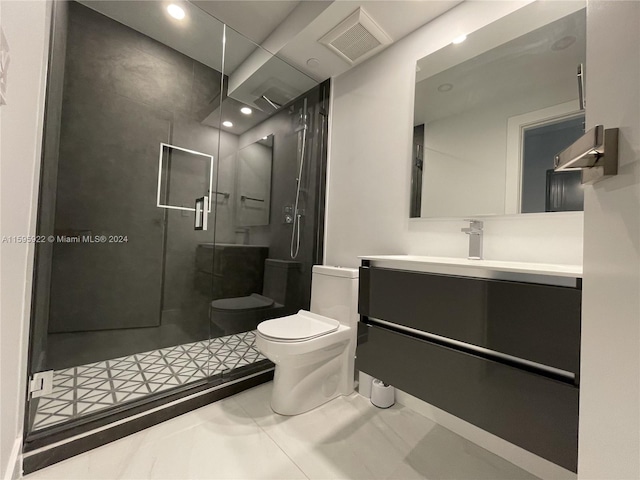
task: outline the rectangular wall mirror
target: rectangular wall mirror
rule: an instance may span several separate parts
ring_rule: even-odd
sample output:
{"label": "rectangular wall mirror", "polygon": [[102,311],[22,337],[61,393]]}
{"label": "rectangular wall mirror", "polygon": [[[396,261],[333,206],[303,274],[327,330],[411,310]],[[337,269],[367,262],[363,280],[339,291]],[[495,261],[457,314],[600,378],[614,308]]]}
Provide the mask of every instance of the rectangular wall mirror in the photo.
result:
{"label": "rectangular wall mirror", "polygon": [[411,179],[410,217],[441,218],[582,210],[583,194],[579,172],[553,173],[553,155],[568,146],[584,132],[584,111],[579,104],[578,67],[585,64],[586,52],[585,36],[586,24],[585,5],[581,2],[535,2],[470,34],[464,41],[450,45],[417,61]]}

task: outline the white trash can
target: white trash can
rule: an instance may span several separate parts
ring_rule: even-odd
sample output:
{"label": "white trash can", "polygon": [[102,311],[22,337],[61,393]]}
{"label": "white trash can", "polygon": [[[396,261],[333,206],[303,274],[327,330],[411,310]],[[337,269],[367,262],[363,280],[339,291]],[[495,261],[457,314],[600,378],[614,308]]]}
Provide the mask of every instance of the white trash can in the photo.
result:
{"label": "white trash can", "polygon": [[375,406],[381,408],[388,408],[394,405],[395,401],[395,391],[393,387],[375,378],[372,383],[371,392],[371,403]]}

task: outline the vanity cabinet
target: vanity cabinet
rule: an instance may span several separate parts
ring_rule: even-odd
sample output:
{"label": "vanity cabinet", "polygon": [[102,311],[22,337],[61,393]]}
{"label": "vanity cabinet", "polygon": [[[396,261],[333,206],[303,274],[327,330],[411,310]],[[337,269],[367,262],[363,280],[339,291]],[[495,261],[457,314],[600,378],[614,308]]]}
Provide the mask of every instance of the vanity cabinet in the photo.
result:
{"label": "vanity cabinet", "polygon": [[406,271],[365,265],[360,270],[359,312],[360,316],[356,368],[475,425],[570,470],[577,471],[581,283],[574,280],[574,287]]}

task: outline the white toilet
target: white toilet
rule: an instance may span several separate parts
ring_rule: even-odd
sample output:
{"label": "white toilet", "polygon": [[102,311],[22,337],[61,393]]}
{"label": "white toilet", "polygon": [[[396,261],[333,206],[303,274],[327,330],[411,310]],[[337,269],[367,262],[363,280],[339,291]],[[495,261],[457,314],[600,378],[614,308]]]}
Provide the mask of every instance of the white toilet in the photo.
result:
{"label": "white toilet", "polygon": [[357,323],[358,269],[322,266],[316,265],[313,269],[311,303],[311,312],[300,310],[297,314],[262,322],[257,326],[256,346],[261,353],[276,364],[271,405],[274,412],[284,415],[295,415],[311,410],[336,397],[350,394],[353,390]]}

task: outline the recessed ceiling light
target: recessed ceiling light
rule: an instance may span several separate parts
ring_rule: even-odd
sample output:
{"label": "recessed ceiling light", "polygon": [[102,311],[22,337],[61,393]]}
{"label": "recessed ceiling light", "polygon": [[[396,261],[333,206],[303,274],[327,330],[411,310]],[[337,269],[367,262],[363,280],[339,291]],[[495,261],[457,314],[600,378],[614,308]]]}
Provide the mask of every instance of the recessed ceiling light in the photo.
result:
{"label": "recessed ceiling light", "polygon": [[261,139],[266,140],[268,139],[268,136],[266,136]]}
{"label": "recessed ceiling light", "polygon": [[437,87],[437,90],[440,92],[447,92],[453,89],[453,85],[449,83],[444,83]]}
{"label": "recessed ceiling light", "polygon": [[230,121],[223,121],[222,125],[226,127],[233,127],[233,123]]}
{"label": "recessed ceiling light", "polygon": [[246,115],[250,115],[252,113],[252,109],[248,107],[245,106],[240,109],[241,113],[245,114]]}
{"label": "recessed ceiling light", "polygon": [[313,69],[318,68],[320,64],[319,60],[316,58],[309,58],[306,63],[308,67],[309,67]]}
{"label": "recessed ceiling light", "polygon": [[170,15],[174,18],[180,20],[184,19],[185,17],[185,13],[184,9],[179,6],[175,4],[171,4],[167,6],[167,10]]}
{"label": "recessed ceiling light", "polygon": [[467,37],[466,35],[460,35],[452,40],[452,43],[455,44],[459,44],[465,41]]}

